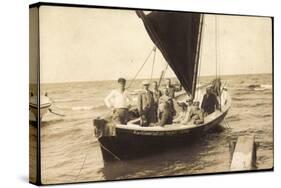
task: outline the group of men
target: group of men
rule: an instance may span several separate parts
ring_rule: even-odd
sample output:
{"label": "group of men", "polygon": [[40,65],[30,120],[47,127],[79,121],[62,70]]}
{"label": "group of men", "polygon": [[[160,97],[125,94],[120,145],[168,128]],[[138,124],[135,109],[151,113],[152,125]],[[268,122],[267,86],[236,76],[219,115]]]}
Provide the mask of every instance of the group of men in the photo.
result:
{"label": "group of men", "polygon": [[138,102],[138,110],[140,117],[142,126],[163,126],[166,124],[171,124],[173,119],[174,114],[175,116],[174,101],[173,101],[175,94],[175,92],[181,90],[181,87],[177,88],[172,85],[171,86],[171,81],[170,79],[166,79],[166,87],[161,91],[159,90],[157,81],[153,81],[152,83],[152,87],[151,91],[149,88],[150,84],[149,81],[143,81],[142,86],[143,84],[144,92],[139,93]]}
{"label": "group of men", "polygon": [[[143,91],[139,93],[138,98],[137,109],[140,119],[140,126],[163,126],[167,124],[178,123],[186,124],[192,120],[196,124],[200,124],[204,122],[204,117],[219,108],[219,104],[216,95],[211,90],[211,88],[207,88],[206,93],[204,96],[200,109],[198,100],[194,102],[190,101],[180,103],[176,103],[174,99],[176,92],[182,90],[181,86],[177,87],[171,84],[171,79],[166,79],[165,88],[161,91],[156,80],[151,83],[152,86],[150,90],[150,81],[142,81]],[[126,86],[126,81],[123,77],[118,79],[119,88],[112,91],[105,99],[105,103],[108,108],[112,108],[113,113],[112,117],[115,122],[121,124],[127,124],[130,105],[132,101],[131,97],[125,88]],[[180,105],[181,111],[175,119],[174,118],[176,114],[175,105]]]}
{"label": "group of men", "polygon": [[181,110],[178,116],[173,122],[175,123],[186,124],[191,121],[196,125],[198,125],[204,123],[204,117],[208,116],[208,115],[213,113],[216,109],[220,110],[220,107],[217,95],[213,92],[213,88],[212,87],[208,87],[204,96],[200,108],[200,102],[198,101],[191,102],[193,101],[189,100],[185,102],[178,103],[178,104],[181,108]]}

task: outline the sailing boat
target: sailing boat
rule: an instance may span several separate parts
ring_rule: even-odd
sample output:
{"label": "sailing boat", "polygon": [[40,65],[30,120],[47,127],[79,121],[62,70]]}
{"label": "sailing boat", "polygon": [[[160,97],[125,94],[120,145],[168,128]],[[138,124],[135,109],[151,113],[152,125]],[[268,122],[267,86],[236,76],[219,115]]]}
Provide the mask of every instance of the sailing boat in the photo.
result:
{"label": "sailing boat", "polygon": [[[197,136],[201,134],[207,130],[216,126],[223,121],[229,110],[231,101],[226,89],[219,88],[220,94],[220,109],[208,115],[204,119],[204,123],[197,125],[191,122],[187,125],[179,124],[166,125],[162,127],[157,126],[153,127],[144,127],[140,126],[140,118],[133,119],[125,125],[119,124],[114,124],[105,118],[96,118],[93,122],[95,129],[95,135],[98,139],[101,149],[104,161],[115,160],[124,160],[142,156],[181,146],[186,146],[189,141],[196,140]],[[203,97],[198,96],[202,92],[199,90],[205,90],[204,86],[196,88],[198,73],[198,66],[200,58],[200,54],[204,16],[203,14],[193,13],[183,13],[171,12],[153,11],[146,14],[142,11],[136,11],[137,15],[142,21],[152,41],[160,51],[167,62],[177,77],[183,87],[185,92],[175,97],[175,101],[181,101],[191,96],[193,101]]]}

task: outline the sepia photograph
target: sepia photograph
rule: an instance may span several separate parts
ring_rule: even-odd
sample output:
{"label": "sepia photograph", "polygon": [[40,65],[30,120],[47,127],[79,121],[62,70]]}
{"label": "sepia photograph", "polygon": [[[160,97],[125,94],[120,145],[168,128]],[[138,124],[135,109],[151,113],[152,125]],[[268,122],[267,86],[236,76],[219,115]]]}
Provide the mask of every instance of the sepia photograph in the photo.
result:
{"label": "sepia photograph", "polygon": [[249,172],[272,170],[274,165],[273,154],[274,150],[273,137],[273,18],[264,16],[238,15],[162,10],[146,10],[126,8],[70,5],[44,3],[31,5],[29,11],[30,74],[29,79],[29,154],[30,182],[37,184],[54,184],[151,178],[226,173]]}

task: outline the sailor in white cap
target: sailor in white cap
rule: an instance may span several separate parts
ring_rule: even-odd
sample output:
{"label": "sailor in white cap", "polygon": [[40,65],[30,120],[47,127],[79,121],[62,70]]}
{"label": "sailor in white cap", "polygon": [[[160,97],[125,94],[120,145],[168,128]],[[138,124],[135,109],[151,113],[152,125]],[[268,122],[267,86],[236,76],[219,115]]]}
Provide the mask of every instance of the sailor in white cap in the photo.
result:
{"label": "sailor in white cap", "polygon": [[150,85],[149,81],[146,80],[142,82],[142,83],[144,91],[139,94],[138,103],[138,110],[141,118],[141,122],[142,126],[149,126],[150,123],[155,123],[157,120],[157,113],[155,107],[154,109],[155,104],[153,103],[155,103],[154,99],[153,94],[149,89],[149,85]]}

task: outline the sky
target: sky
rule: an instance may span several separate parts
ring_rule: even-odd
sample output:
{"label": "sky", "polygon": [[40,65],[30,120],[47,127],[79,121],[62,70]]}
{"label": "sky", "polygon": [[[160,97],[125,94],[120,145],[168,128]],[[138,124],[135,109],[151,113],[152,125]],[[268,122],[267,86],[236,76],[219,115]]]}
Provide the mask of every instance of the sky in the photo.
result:
{"label": "sky", "polygon": [[[115,80],[121,77],[132,79],[143,63],[154,46],[145,29],[143,24],[134,11],[128,10],[99,9],[95,8],[61,7],[41,6],[39,15],[40,31],[40,54],[41,82],[46,83],[84,81],[109,80]],[[272,69],[272,35],[271,19],[264,17],[230,16],[223,15],[206,15],[205,17],[203,33],[200,66],[200,76],[209,75],[214,75],[216,72],[216,62],[218,63],[217,72],[222,75],[235,74],[244,74],[271,73]],[[153,77],[157,78],[166,65],[165,61],[159,50],[157,50],[155,60]],[[150,78],[152,67],[153,57],[151,56],[137,78]],[[172,70],[168,69],[166,76],[171,77],[175,76]]]}

